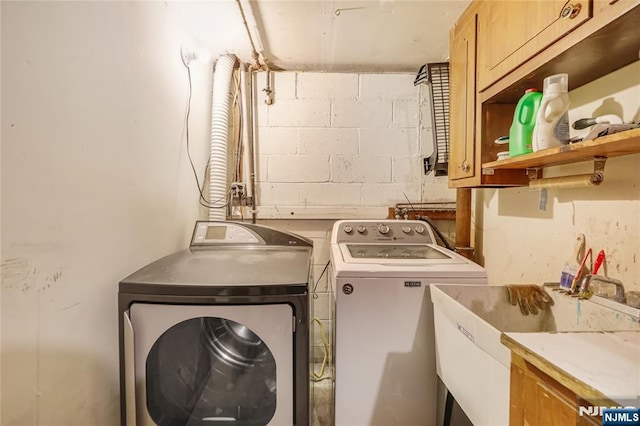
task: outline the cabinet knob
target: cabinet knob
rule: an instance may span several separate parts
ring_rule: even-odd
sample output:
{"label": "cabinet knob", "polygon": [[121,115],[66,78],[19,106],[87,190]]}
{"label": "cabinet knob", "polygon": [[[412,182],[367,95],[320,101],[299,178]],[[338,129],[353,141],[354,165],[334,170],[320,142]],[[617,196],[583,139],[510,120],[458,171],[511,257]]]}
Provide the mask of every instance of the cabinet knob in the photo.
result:
{"label": "cabinet knob", "polygon": [[470,166],[468,162],[465,160],[464,160],[461,165],[460,168],[461,168],[463,172],[468,172],[470,170]]}
{"label": "cabinet knob", "polygon": [[562,9],[560,13],[560,18],[565,19],[574,19],[580,12],[583,6],[579,3],[572,4],[568,3]]}

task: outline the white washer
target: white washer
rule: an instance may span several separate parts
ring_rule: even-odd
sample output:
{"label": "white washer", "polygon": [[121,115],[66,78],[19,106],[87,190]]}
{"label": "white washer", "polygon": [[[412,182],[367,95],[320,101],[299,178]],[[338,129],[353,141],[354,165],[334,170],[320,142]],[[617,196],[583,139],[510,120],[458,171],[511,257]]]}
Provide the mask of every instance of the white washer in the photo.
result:
{"label": "white washer", "polygon": [[334,343],[335,351],[335,426],[349,426],[436,425],[437,378],[435,360],[433,310],[428,285],[437,283],[486,285],[486,272],[482,267],[451,251],[437,245],[432,229],[426,222],[407,220],[345,220],[334,223],[331,239],[331,261],[333,265],[332,288],[335,299]]}

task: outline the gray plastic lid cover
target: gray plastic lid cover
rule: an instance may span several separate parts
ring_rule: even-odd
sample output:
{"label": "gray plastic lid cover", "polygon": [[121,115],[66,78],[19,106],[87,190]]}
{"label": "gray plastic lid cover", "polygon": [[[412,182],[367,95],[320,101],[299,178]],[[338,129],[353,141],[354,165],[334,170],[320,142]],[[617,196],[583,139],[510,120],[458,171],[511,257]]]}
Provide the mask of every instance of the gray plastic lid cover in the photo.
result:
{"label": "gray plastic lid cover", "polygon": [[125,283],[143,283],[173,285],[255,286],[260,285],[294,285],[307,284],[310,271],[312,251],[310,247],[272,247],[266,246],[245,247],[224,247],[193,251],[185,249],[164,257],[146,266],[121,281]]}

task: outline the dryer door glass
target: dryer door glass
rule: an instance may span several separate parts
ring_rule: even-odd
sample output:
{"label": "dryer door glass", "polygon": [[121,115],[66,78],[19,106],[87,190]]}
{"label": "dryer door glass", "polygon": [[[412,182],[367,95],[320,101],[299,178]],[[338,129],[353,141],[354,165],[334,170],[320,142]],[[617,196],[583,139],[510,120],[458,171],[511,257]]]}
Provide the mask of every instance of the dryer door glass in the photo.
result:
{"label": "dryer door glass", "polygon": [[270,420],[276,411],[276,363],[273,355],[264,342],[253,332],[243,325],[228,319],[213,317],[199,317],[180,322],[164,332],[151,348],[146,361],[147,408],[152,419],[160,426],[189,425],[206,425],[265,426]]}

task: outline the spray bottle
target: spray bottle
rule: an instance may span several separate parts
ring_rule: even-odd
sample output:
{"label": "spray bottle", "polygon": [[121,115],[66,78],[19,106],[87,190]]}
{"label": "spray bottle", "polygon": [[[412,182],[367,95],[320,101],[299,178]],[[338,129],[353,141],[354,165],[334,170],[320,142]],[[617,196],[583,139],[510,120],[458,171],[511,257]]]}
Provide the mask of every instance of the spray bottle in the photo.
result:
{"label": "spray bottle", "polygon": [[543,95],[540,106],[537,113],[536,122],[533,133],[533,151],[537,151],[562,145],[568,143],[570,138],[568,114],[569,106],[568,83],[568,75],[564,73],[550,76],[544,79]]}

